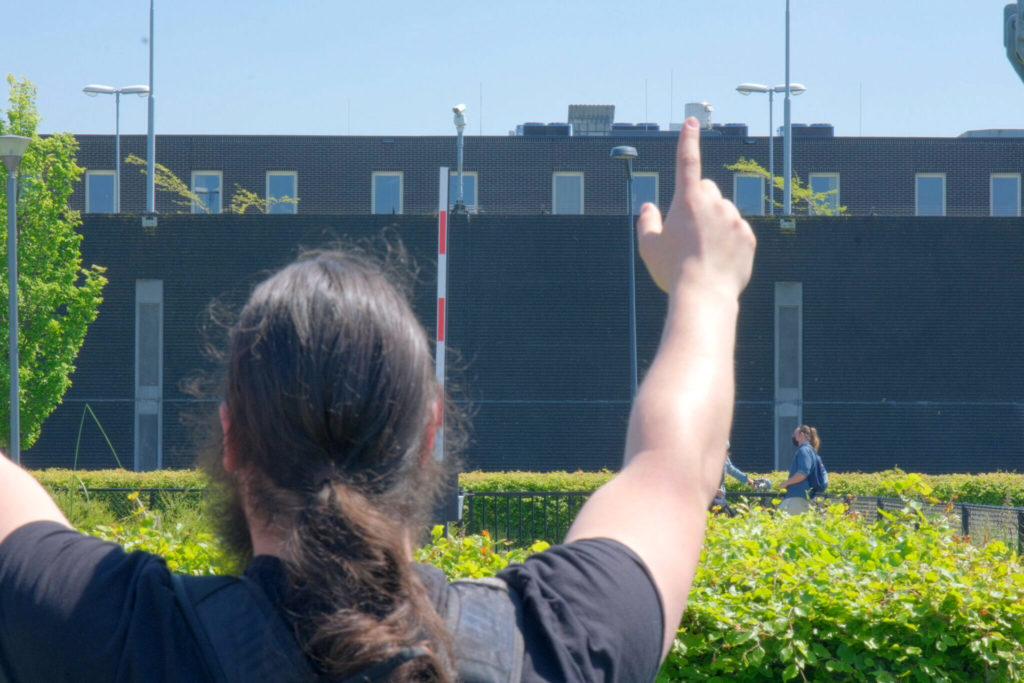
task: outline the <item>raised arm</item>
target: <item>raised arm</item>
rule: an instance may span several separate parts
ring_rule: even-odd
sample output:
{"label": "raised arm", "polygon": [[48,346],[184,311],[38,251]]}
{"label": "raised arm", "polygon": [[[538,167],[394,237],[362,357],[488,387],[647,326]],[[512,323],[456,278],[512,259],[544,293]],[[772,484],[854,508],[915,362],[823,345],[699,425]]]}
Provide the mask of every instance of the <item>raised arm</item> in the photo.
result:
{"label": "raised arm", "polygon": [[54,521],[70,526],[63,514],[43,487],[26,471],[15,464],[0,452],[0,543],[11,533],[19,527],[30,522],[47,520]]}
{"label": "raised arm", "polygon": [[659,350],[638,392],[629,421],[622,472],[591,497],[569,531],[568,540],[601,537],[616,539],[636,552],[650,569],[663,601],[666,617],[663,656],[671,646],[694,575],[704,536],[707,508],[723,475],[724,445],[729,435],[734,395],[733,359],[739,295],[750,278],[756,241],[750,226],[710,180],[701,180],[699,125],[692,117],[682,126],[677,152],[676,190],[665,222],[654,204],[644,204],[638,223],[639,251],[653,279],[668,295],[668,310]]}

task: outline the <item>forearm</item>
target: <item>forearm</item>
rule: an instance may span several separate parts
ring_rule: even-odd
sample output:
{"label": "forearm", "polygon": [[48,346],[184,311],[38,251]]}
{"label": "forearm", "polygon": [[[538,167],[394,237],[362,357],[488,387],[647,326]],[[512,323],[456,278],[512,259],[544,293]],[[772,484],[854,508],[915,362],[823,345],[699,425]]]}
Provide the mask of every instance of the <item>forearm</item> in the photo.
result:
{"label": "forearm", "polygon": [[734,395],[733,353],[738,305],[736,298],[683,283],[669,299],[669,309],[659,351],[640,389],[630,417],[624,465],[628,467],[634,459],[656,453],[665,476],[678,479],[680,486],[700,485],[701,494],[710,500],[721,479],[726,443],[731,422]]}
{"label": "forearm", "polygon": [[70,526],[63,514],[46,491],[28,472],[16,465],[5,456],[0,454],[0,543],[4,540],[11,532],[29,522],[46,520],[58,522]]}
{"label": "forearm", "polygon": [[807,479],[807,475],[797,472],[791,477],[780,485],[780,488],[788,488],[788,487],[801,482]]}

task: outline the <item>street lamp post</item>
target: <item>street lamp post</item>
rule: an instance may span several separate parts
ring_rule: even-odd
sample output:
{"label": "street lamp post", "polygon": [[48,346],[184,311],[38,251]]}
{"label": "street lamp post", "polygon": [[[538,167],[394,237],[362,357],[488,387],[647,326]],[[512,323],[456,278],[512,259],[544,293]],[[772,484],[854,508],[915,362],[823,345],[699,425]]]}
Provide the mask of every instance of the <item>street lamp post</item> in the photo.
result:
{"label": "street lamp post", "polygon": [[458,104],[452,108],[454,122],[457,132],[457,175],[458,179],[456,196],[455,209],[457,213],[465,212],[463,178],[463,135],[466,124],[466,118],[464,113],[466,108],[465,104]]}
{"label": "street lamp post", "polygon": [[[753,83],[743,83],[736,87],[737,91],[747,97],[752,93],[767,93],[769,97],[769,165],[770,181],[769,185],[770,199],[769,203],[770,215],[775,215],[774,202],[774,137],[773,110],[773,99],[775,92],[786,92],[786,85],[778,85],[772,88],[764,85]],[[806,91],[806,87],[801,84],[790,84],[790,90],[793,95],[798,95]]]}
{"label": "street lamp post", "polygon": [[786,85],[785,89],[784,122],[785,129],[784,146],[784,215],[788,216],[792,215],[792,190],[791,186],[792,168],[792,137],[791,114],[791,99],[792,85],[790,81],[790,1],[786,0],[785,25],[785,75]]}
{"label": "street lamp post", "polygon": [[114,198],[114,213],[120,213],[120,160],[119,137],[119,102],[121,94],[136,94],[142,98],[150,92],[148,86],[142,85],[127,86],[122,88],[115,88],[108,85],[86,85],[83,91],[87,96],[94,97],[100,94],[113,94],[115,98],[115,175]]}
{"label": "street lamp post", "polygon": [[18,339],[17,238],[17,172],[22,158],[30,142],[30,138],[20,136],[8,135],[0,137],[0,155],[8,173],[6,189],[7,212],[8,218],[7,231],[9,307],[9,369],[10,401],[9,405],[10,417],[9,456],[14,463],[20,463],[20,405]]}
{"label": "street lamp post", "polygon": [[155,144],[154,121],[154,81],[153,77],[154,69],[154,0],[150,0],[149,23],[149,74],[147,118],[147,167],[146,190],[146,213],[155,214]]}
{"label": "street lamp post", "polygon": [[632,189],[633,181],[633,160],[639,156],[635,147],[629,146],[617,146],[611,149],[610,158],[625,161],[627,175],[626,212],[628,220],[629,252],[629,308],[630,346],[631,396],[635,398],[638,386],[636,323],[635,272],[634,234]]}

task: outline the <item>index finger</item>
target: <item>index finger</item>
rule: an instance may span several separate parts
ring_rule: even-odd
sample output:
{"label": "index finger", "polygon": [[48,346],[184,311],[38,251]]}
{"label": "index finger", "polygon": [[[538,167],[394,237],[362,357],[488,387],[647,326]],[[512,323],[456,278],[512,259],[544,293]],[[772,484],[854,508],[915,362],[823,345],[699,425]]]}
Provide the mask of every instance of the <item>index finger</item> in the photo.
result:
{"label": "index finger", "polygon": [[683,195],[697,190],[701,180],[701,161],[699,143],[700,134],[699,125],[695,117],[689,117],[684,123],[681,129],[676,156],[676,192]]}

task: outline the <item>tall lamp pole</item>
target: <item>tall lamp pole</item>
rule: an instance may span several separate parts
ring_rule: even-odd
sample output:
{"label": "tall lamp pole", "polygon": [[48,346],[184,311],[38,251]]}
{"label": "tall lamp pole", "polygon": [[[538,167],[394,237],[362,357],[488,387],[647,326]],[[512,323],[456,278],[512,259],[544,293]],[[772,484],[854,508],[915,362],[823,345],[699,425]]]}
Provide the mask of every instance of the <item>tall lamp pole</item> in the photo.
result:
{"label": "tall lamp pole", "polygon": [[786,82],[784,115],[785,119],[784,160],[784,215],[788,216],[792,215],[792,190],[791,186],[792,168],[792,137],[791,114],[791,96],[792,86],[790,82],[790,1],[786,0],[785,27],[785,78]]}
{"label": "tall lamp pole", "polygon": [[9,308],[9,371],[10,385],[9,402],[10,419],[9,456],[14,463],[20,463],[20,400],[19,377],[18,337],[17,241],[17,172],[31,139],[21,136],[8,135],[0,137],[0,154],[8,173],[6,189],[7,213],[8,218],[7,230]]}
{"label": "tall lamp pole", "polygon": [[113,94],[115,98],[115,173],[114,196],[114,213],[120,213],[120,158],[119,135],[119,102],[121,94],[136,94],[141,97],[146,96],[149,92],[148,86],[142,85],[127,86],[122,88],[115,88],[110,85],[86,85],[82,90],[87,96],[94,97],[100,94]]}
{"label": "tall lamp pole", "polygon": [[[769,185],[770,199],[769,203],[770,215],[775,215],[774,198],[774,136],[773,109],[773,98],[775,93],[786,91],[786,85],[778,85],[773,88],[765,85],[753,83],[743,83],[736,88],[743,96],[748,96],[752,93],[767,93],[769,97],[769,167],[770,181]],[[790,85],[790,90],[794,96],[798,95],[806,91],[806,87],[801,84],[794,83]]]}
{"label": "tall lamp pole", "polygon": [[149,74],[147,128],[147,166],[146,189],[146,212],[150,214],[155,213],[155,147],[154,122],[154,22],[154,0],[150,0],[149,27]]}
{"label": "tall lamp pole", "polygon": [[632,196],[633,174],[633,160],[639,156],[635,147],[629,146],[617,146],[612,149],[610,154],[611,158],[625,161],[627,176],[626,211],[628,219],[629,237],[629,305],[630,348],[631,396],[635,398],[638,386],[636,327],[635,267],[635,254],[634,249],[635,233],[633,219],[633,203]]}
{"label": "tall lamp pole", "polygon": [[458,104],[452,108],[454,116],[453,117],[457,133],[457,175],[458,179],[455,206],[456,213],[460,213],[465,212],[463,178],[463,135],[466,124],[466,118],[464,113],[466,108],[465,104]]}

